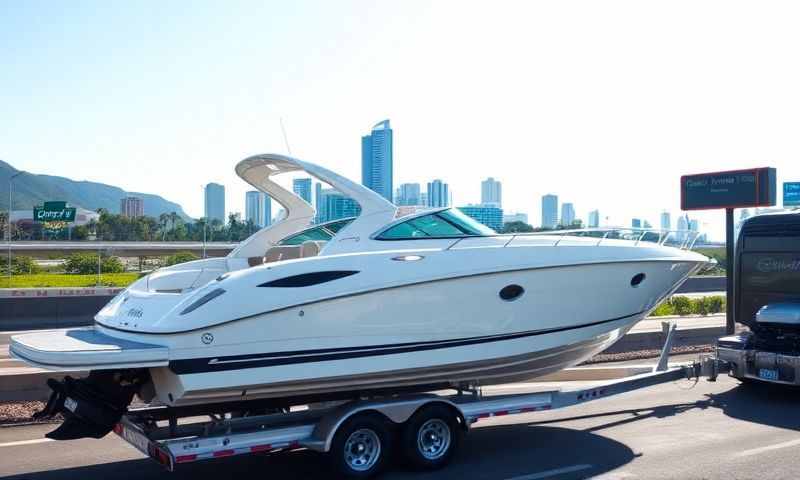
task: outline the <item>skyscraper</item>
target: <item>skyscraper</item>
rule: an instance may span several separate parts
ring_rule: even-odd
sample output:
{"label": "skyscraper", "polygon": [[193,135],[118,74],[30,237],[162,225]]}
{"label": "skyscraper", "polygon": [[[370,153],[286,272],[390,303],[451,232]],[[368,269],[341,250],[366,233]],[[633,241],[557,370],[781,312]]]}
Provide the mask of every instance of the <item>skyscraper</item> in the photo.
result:
{"label": "skyscraper", "polygon": [[633,218],[631,224],[632,228],[642,228],[642,223],[641,219],[637,218]]}
{"label": "skyscraper", "polygon": [[141,197],[128,196],[121,199],[120,204],[120,213],[124,216],[130,218],[142,217],[144,215],[143,206],[143,201]]}
{"label": "skyscraper", "polygon": [[247,191],[245,201],[245,220],[250,221],[255,225],[259,227],[265,226],[264,221],[264,193],[257,191]]}
{"label": "skyscraper", "polygon": [[489,204],[487,205],[470,205],[462,207],[457,207],[460,211],[486,226],[498,232],[503,228],[503,210],[494,204]]}
{"label": "skyscraper", "polygon": [[391,202],[393,190],[393,133],[388,119],[376,124],[372,129],[371,134],[362,137],[362,184],[379,194]]}
{"label": "skyscraper", "polygon": [[307,203],[312,204],[312,182],[311,178],[298,178],[293,180],[293,192],[305,200]]}
{"label": "skyscraper", "polygon": [[400,185],[398,192],[397,206],[413,206],[422,205],[421,200],[421,189],[419,183],[405,183]]}
{"label": "skyscraper", "polygon": [[319,223],[322,223],[339,219],[356,216],[360,213],[360,208],[357,202],[351,198],[331,188],[327,189],[318,188],[319,195],[317,201],[320,207],[317,215]]}
{"label": "skyscraper", "polygon": [[448,207],[450,204],[450,196],[448,184],[439,179],[435,179],[427,184],[427,206],[432,207]]}
{"label": "skyscraper", "polygon": [[665,211],[661,213],[660,218],[660,226],[661,230],[671,230],[671,217],[670,212],[666,211]]}
{"label": "skyscraper", "polygon": [[502,187],[501,182],[494,179],[493,177],[490,177],[481,182],[481,204],[486,205],[493,205],[502,208]]}
{"label": "skyscraper", "polygon": [[205,186],[204,199],[204,215],[207,220],[218,220],[223,223],[225,222],[225,190],[224,186],[216,183],[210,183]]}
{"label": "skyscraper", "polygon": [[271,198],[269,195],[264,194],[263,197],[262,209],[263,215],[261,221],[261,226],[264,227],[271,225],[272,221]]}
{"label": "skyscraper", "polygon": [[556,227],[558,223],[558,195],[548,194],[543,196],[542,197],[542,227],[552,229]]}
{"label": "skyscraper", "polygon": [[599,210],[595,209],[595,210],[590,211],[588,217],[588,227],[591,228],[598,228],[599,226],[600,221]]}
{"label": "skyscraper", "polygon": [[571,226],[575,221],[575,214],[574,207],[572,203],[567,202],[562,204],[561,215],[561,225],[567,227]]}

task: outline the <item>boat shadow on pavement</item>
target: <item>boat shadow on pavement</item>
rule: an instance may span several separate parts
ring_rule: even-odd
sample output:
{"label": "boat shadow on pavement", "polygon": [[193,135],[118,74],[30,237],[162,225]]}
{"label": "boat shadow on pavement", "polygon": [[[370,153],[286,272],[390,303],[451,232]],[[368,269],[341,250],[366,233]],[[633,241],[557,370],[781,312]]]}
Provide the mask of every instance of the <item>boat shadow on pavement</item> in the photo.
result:
{"label": "boat shadow on pavement", "polygon": [[[439,479],[504,479],[552,471],[558,480],[585,478],[612,470],[631,461],[636,456],[628,446],[592,432],[547,426],[533,427],[529,424],[487,426],[473,430],[465,440],[459,452],[450,465],[441,470],[430,472],[416,472],[404,468],[402,460],[396,458],[381,479],[422,478]],[[28,473],[6,477],[5,480],[99,480],[103,479],[124,480],[172,479],[177,480],[194,480],[228,478],[314,479],[333,478],[325,456],[307,451],[226,458],[182,466],[170,474],[149,459],[121,461],[103,464]]]}

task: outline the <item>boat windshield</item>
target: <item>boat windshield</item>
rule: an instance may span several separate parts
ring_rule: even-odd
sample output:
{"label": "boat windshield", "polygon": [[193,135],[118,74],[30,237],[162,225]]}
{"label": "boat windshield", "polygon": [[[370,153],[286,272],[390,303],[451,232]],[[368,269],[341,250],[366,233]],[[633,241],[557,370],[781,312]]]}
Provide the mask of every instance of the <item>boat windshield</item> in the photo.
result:
{"label": "boat windshield", "polygon": [[341,229],[354,220],[353,217],[317,225],[288,237],[280,241],[277,245],[300,245],[307,241],[328,241]]}
{"label": "boat windshield", "polygon": [[449,209],[425,215],[418,216],[392,226],[377,236],[377,240],[400,240],[432,238],[447,238],[471,236],[477,236],[496,235],[495,231],[480,223],[456,209]]}

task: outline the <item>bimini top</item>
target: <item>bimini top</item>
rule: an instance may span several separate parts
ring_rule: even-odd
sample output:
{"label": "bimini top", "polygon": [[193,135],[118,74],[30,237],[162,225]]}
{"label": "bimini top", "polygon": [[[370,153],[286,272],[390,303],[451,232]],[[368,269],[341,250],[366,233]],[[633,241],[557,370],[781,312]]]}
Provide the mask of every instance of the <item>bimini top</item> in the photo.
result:
{"label": "bimini top", "polygon": [[229,256],[245,258],[263,254],[265,246],[275,245],[278,240],[310,224],[315,214],[314,207],[294,193],[286,189],[274,181],[272,177],[285,173],[302,171],[329,185],[358,203],[361,210],[359,217],[348,226],[348,230],[370,233],[393,220],[397,210],[395,206],[377,193],[359,184],[318,165],[291,157],[277,154],[261,154],[246,158],[236,165],[236,172],[239,177],[260,191],[266,193],[281,205],[288,212],[283,220],[260,231],[241,243]]}

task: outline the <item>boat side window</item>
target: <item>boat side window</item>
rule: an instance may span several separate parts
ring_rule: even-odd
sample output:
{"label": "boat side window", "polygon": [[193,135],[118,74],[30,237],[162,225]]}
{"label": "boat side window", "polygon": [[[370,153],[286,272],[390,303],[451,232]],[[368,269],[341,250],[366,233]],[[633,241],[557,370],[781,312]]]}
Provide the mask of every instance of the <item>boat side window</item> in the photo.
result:
{"label": "boat side window", "polygon": [[288,237],[280,241],[277,245],[300,245],[307,241],[328,241],[340,230],[353,221],[353,218],[347,218],[337,221],[315,226]]}
{"label": "boat side window", "polygon": [[327,241],[332,238],[332,234],[323,227],[321,226],[320,226],[306,230],[282,240],[278,245],[300,245],[305,242],[310,240],[313,241]]}
{"label": "boat side window", "polygon": [[405,239],[453,237],[459,237],[471,235],[449,221],[437,214],[432,214],[413,218],[392,227],[380,234],[377,239],[390,240]]}

